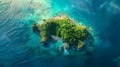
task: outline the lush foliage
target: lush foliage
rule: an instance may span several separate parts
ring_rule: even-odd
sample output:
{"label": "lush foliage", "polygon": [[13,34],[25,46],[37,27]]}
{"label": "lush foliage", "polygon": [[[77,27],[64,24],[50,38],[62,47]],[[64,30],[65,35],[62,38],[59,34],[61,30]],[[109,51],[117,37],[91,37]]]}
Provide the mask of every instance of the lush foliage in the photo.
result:
{"label": "lush foliage", "polygon": [[87,27],[83,25],[79,25],[77,24],[68,17],[60,16],[61,17],[57,17],[46,20],[43,20],[42,24],[36,24],[36,26],[40,32],[39,31],[41,38],[41,40],[44,44],[46,42],[50,42],[52,39],[51,35],[60,37],[63,41],[71,46],[77,46],[79,48],[83,47],[85,45],[81,42],[85,40],[86,40],[88,36],[88,32],[86,28]]}

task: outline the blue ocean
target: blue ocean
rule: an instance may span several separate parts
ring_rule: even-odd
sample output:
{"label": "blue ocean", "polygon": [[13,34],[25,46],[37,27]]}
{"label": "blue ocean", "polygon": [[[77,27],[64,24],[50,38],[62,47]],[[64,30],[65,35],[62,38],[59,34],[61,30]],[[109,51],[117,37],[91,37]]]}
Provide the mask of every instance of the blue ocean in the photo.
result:
{"label": "blue ocean", "polygon": [[[120,67],[120,0],[0,0],[0,67]],[[77,57],[60,56],[56,56],[56,53],[53,48],[49,49],[46,49],[39,46],[43,43],[40,43],[41,38],[32,31],[32,25],[36,23],[41,23],[42,20],[51,18],[52,17],[58,16],[60,15],[65,15],[71,17],[76,23],[85,25],[91,28],[92,30],[92,34],[94,35],[95,43],[94,41],[95,48],[92,54],[90,57],[84,60]],[[56,46],[60,44],[61,43],[60,41],[55,44]]]}

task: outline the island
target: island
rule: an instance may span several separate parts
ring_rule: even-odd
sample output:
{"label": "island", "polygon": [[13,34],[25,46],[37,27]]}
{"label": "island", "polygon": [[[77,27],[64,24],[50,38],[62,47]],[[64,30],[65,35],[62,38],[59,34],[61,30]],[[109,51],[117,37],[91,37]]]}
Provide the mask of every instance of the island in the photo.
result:
{"label": "island", "polygon": [[64,16],[56,16],[58,17],[54,17],[49,19],[45,19],[40,23],[33,24],[32,28],[33,32],[37,33],[41,38],[41,42],[43,43],[43,46],[48,47],[50,42],[55,42],[60,39],[63,39],[61,40],[65,43],[64,48],[65,49],[71,49],[73,48],[77,50],[81,49],[85,47],[87,47],[87,51],[91,51],[91,47],[93,48],[94,43],[94,39],[90,32],[88,31],[88,27],[84,25],[81,25],[72,20],[70,17]]}

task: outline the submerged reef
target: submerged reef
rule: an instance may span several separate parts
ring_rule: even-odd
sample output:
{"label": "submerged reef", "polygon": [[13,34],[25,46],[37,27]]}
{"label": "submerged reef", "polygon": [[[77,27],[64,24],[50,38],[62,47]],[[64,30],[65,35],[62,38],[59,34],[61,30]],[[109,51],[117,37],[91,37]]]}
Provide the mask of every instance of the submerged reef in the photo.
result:
{"label": "submerged reef", "polygon": [[[88,29],[85,25],[81,25],[74,22],[76,21],[74,21],[70,18],[66,16],[57,16],[59,17],[55,17],[48,19],[43,20],[42,23],[38,24],[33,24],[33,32],[37,33],[41,37],[41,41],[43,44],[43,46],[48,47],[49,47],[49,43],[51,42],[54,43],[58,41],[58,40],[62,40],[63,41],[63,45],[58,47],[60,48],[59,49],[64,51],[64,53],[69,54],[71,51],[71,55],[73,51],[75,53],[73,50],[81,51],[79,50],[84,49],[86,49],[87,52],[86,53],[89,51],[90,52],[92,51],[94,44],[94,39],[93,37],[88,30]],[[67,52],[68,50],[69,52],[69,53]]]}

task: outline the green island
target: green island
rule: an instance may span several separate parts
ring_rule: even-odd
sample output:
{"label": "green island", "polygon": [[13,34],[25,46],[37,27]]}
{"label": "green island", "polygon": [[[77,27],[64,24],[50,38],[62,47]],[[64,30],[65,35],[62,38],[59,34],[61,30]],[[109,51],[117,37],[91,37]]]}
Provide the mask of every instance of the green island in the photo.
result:
{"label": "green island", "polygon": [[[68,45],[64,47],[67,48],[69,48],[74,47],[78,49],[80,49],[87,45],[87,46],[89,45],[93,45],[94,41],[94,39],[90,33],[88,31],[87,27],[84,25],[77,24],[76,22],[75,22],[70,18],[66,16],[57,16],[59,17],[55,17],[48,19],[43,20],[42,23],[38,24],[33,24],[32,29],[33,27],[33,31],[38,33],[39,34],[41,38],[41,42],[44,44],[45,44],[54,40],[56,40],[52,37],[55,36],[56,36],[62,39],[63,42],[67,44]],[[87,40],[87,44],[83,43]]]}

